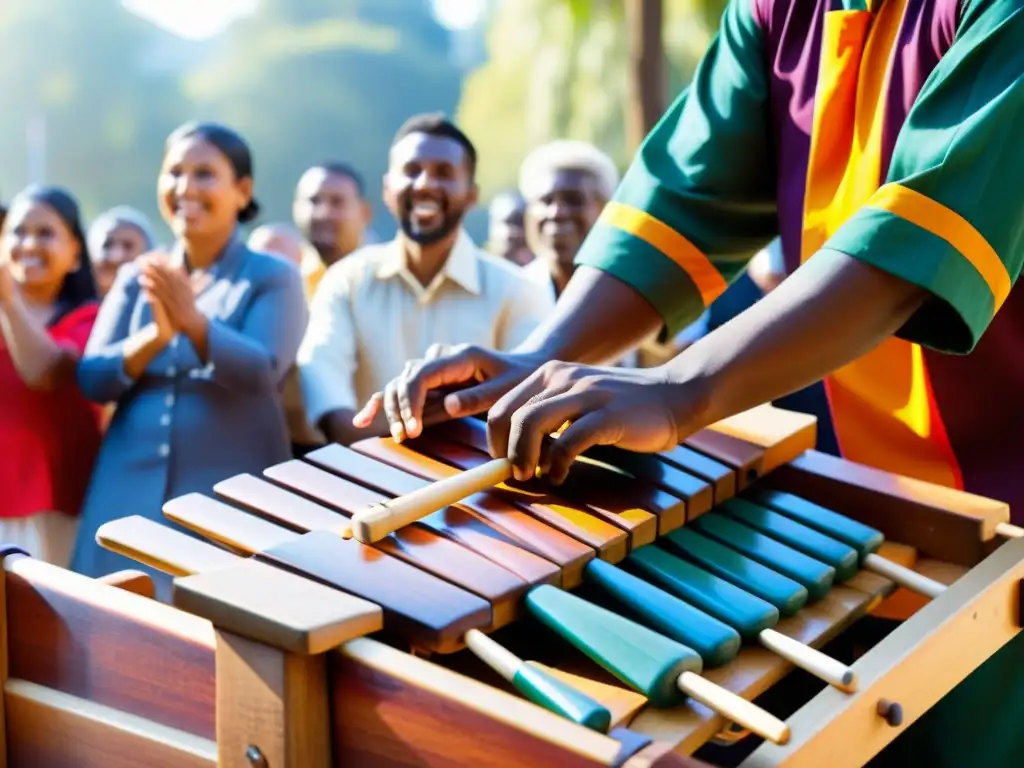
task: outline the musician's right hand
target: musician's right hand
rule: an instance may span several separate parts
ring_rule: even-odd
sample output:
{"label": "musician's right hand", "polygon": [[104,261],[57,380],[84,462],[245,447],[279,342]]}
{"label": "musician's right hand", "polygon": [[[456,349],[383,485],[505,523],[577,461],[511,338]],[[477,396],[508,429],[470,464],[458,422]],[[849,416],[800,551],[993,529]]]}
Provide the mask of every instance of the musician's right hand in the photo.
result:
{"label": "musician's right hand", "polygon": [[386,415],[392,436],[397,442],[419,436],[423,427],[423,413],[428,393],[441,388],[466,387],[444,396],[444,411],[451,419],[477,414],[487,410],[505,394],[532,374],[544,361],[529,355],[496,353],[473,345],[448,346],[436,344],[429,349],[425,358],[408,362],[402,374],[388,383],[383,392],[376,392],[353,419],[353,425],[361,429],[369,427],[382,410]]}

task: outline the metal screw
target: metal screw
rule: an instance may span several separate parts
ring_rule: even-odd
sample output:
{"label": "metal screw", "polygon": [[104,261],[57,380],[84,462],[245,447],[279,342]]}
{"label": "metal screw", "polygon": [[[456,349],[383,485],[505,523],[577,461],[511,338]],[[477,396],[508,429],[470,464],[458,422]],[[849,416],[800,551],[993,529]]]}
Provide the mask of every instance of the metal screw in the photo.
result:
{"label": "metal screw", "polygon": [[899,727],[903,721],[903,711],[902,706],[898,703],[882,699],[877,702],[876,711],[886,722],[891,727]]}
{"label": "metal screw", "polygon": [[250,765],[254,768],[268,768],[268,763],[261,751],[257,746],[251,745],[246,749],[246,757]]}

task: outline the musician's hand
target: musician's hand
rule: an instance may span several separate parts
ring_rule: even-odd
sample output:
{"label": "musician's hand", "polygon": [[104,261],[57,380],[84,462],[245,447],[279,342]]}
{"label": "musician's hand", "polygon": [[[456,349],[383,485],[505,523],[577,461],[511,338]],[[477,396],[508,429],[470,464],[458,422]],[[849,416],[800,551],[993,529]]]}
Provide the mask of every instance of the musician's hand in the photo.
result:
{"label": "musician's hand", "polygon": [[410,361],[401,375],[389,382],[384,391],[376,393],[353,419],[354,426],[364,428],[368,427],[382,410],[386,413],[392,435],[396,441],[417,437],[423,429],[423,412],[428,393],[439,388],[478,383],[444,397],[444,410],[450,418],[457,418],[484,412],[503,395],[537,369],[542,361],[526,355],[500,354],[469,345],[453,347],[433,345],[423,360]]}
{"label": "musician's hand", "polygon": [[[489,411],[488,436],[492,456],[507,456],[513,463],[516,479],[523,480],[532,478],[537,467],[555,484],[563,481],[574,459],[593,445],[613,445],[639,452],[656,452],[674,447],[693,430],[703,402],[698,385],[673,383],[663,368],[643,369],[598,368],[564,363],[547,363],[498,401]],[[556,440],[544,440],[567,422],[573,422]]]}

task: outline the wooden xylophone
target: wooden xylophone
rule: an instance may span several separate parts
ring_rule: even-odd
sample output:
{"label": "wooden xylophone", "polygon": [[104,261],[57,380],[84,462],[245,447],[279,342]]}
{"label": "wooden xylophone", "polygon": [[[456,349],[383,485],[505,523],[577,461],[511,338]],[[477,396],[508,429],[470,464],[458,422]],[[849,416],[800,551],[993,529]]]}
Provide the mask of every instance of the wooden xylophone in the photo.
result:
{"label": "wooden xylophone", "polygon": [[[16,555],[7,557],[8,684],[36,685],[146,721],[126,729],[154,749],[175,745],[178,762],[144,761],[148,765],[675,765],[710,741],[756,743],[736,722],[765,739],[742,765],[862,765],[1014,635],[1023,550],[1004,504],[894,476],[816,453],[812,418],[762,407],[706,430],[669,453],[646,457],[603,448],[576,463],[566,485],[516,484],[482,450],[482,424],[472,420],[443,424],[405,447],[383,439],[321,449],[304,458],[218,483],[214,498],[193,494],[166,504],[166,516],[223,546],[215,547],[136,517],[110,523],[97,536],[102,544],[176,576],[175,609],[102,585]],[[849,667],[819,651],[899,588],[924,594],[919,611]],[[102,609],[143,638],[129,666],[159,691],[148,696],[115,681],[126,675],[115,657],[83,657],[71,639],[84,632],[90,649],[102,646],[104,621],[81,618]],[[788,683],[795,663],[826,682],[785,724],[758,705]],[[415,520],[367,545],[351,538],[351,517],[379,516],[382,507]],[[133,764],[123,740],[106,740],[109,765]],[[63,639],[43,648],[25,636],[29,629]],[[53,597],[58,572],[75,584],[60,601]],[[48,717],[58,731],[69,719]]]}

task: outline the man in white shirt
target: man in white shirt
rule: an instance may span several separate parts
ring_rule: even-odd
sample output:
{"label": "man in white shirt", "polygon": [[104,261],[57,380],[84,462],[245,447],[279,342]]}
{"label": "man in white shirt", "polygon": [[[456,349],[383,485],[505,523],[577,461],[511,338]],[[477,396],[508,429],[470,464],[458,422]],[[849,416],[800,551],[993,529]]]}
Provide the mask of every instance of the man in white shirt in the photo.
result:
{"label": "man in white shirt", "polygon": [[423,357],[433,345],[471,344],[491,349],[508,350],[520,343],[553,310],[554,298],[527,279],[520,268],[477,248],[460,226],[466,213],[477,201],[475,147],[461,131],[441,115],[424,115],[411,118],[398,132],[392,144],[384,187],[385,202],[400,226],[392,242],[366,246],[328,268],[312,300],[307,334],[298,354],[301,386],[309,423],[321,429],[328,440],[347,444],[367,436],[387,434],[387,420],[383,417],[366,429],[355,429],[351,419],[367,399],[401,373],[408,360]]}

